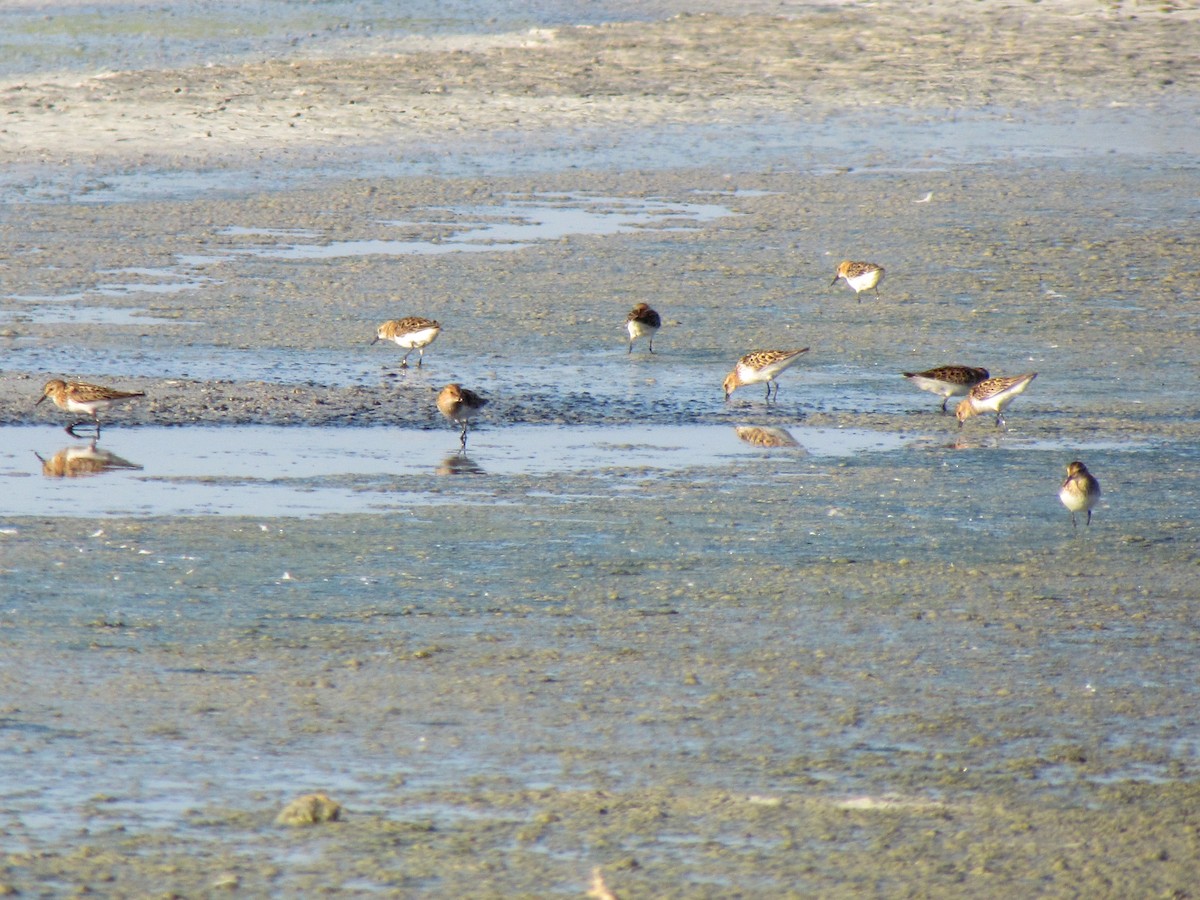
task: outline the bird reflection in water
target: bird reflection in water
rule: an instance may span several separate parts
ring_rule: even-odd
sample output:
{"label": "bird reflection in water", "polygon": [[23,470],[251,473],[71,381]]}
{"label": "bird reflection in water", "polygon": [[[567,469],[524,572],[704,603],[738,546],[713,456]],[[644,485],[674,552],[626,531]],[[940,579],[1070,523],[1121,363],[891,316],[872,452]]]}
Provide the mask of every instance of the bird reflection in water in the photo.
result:
{"label": "bird reflection in water", "polygon": [[439,464],[436,470],[436,475],[482,475],[486,472],[480,465],[460,451],[449,455]]}
{"label": "bird reflection in water", "polygon": [[122,458],[109,451],[98,448],[95,440],[84,446],[74,445],[63,448],[48,459],[34,453],[42,464],[42,473],[46,478],[72,478],[92,476],[120,470],[141,470],[143,467]]}
{"label": "bird reflection in water", "polygon": [[734,427],[737,435],[741,440],[754,446],[769,448],[778,448],[782,447],[799,448],[800,444],[789,431],[783,428],[772,426],[751,426],[743,425]]}

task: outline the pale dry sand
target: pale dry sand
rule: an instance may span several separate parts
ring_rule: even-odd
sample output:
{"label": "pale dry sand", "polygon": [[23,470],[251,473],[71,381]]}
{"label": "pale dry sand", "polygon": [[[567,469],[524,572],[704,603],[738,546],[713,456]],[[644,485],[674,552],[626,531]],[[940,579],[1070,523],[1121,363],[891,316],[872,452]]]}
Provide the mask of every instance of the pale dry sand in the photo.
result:
{"label": "pale dry sand", "polygon": [[0,164],[204,167],[278,156],[303,159],[386,145],[394,154],[422,141],[485,141],[498,133],[733,121],[789,111],[810,114],[891,106],[946,110],[1051,105],[1156,104],[1194,85],[1200,66],[1194,45],[1200,12],[1157,4],[957,4],[940,2],[921,5],[890,3],[781,9],[783,15],[681,15],[666,21],[463,38],[376,40],[347,58],[284,59],[238,65],[69,76],[0,85],[5,114],[0,129]]}

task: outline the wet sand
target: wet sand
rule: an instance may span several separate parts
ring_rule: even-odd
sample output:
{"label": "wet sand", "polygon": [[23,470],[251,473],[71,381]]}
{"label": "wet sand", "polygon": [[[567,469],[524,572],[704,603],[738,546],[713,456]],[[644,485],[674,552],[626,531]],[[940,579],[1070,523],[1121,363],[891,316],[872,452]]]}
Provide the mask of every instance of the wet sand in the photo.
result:
{"label": "wet sand", "polygon": [[[423,41],[374,38],[344,55],[24,79],[4,85],[0,425],[39,425],[48,454],[63,444],[64,413],[33,404],[46,377],[68,375],[146,390],[147,400],[114,413],[101,442],[145,468],[96,476],[116,492],[165,475],[136,446],[147,425],[177,426],[181,454],[200,454],[188,426],[269,426],[393,430],[401,458],[407,433],[455,435],[432,408],[432,390],[455,379],[492,397],[463,468],[193,478],[193,482],[360,494],[364,508],[330,516],[109,514],[102,501],[73,515],[0,517],[0,749],[5,818],[0,887],[26,895],[363,894],[492,897],[583,896],[595,865],[618,896],[1188,896],[1196,879],[1195,625],[1197,398],[1195,123],[1196,13],[1076,2],[1070,5],[809,7]],[[850,428],[897,436],[897,448],[836,456],[782,447],[697,465],[488,472],[506,427],[611,429],[630,424]],[[280,256],[279,249],[392,239],[437,247],[481,221],[519,222],[512,201],[551,196],[573,209],[602,198],[661,199],[681,213],[623,234],[572,233],[515,251]],[[949,361],[1040,374],[1000,431],[981,418],[960,427],[898,373]],[[769,410],[754,386],[723,402],[719,382],[739,354],[759,346],[813,346]],[[395,347],[367,346],[378,320],[416,313],[446,324],[421,369],[398,370]],[[1106,491],[1092,526],[1074,530],[1054,491],[1079,447]],[[273,824],[286,802],[316,790],[343,804],[341,820],[301,829]],[[829,285],[838,259],[863,256],[888,266],[879,299]],[[644,298],[665,316],[654,353],[627,354],[621,321]],[[725,210],[708,221],[684,213],[697,202]],[[372,513],[371,498],[400,498],[403,508]]]}

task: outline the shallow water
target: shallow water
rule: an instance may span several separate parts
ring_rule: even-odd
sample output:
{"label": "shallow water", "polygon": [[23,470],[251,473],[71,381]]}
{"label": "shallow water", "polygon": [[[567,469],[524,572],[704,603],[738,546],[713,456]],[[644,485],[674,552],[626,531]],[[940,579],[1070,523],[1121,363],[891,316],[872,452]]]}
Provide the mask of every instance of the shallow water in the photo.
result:
{"label": "shallow water", "polygon": [[[0,428],[0,475],[9,516],[53,515],[86,517],[187,515],[282,516],[391,511],[445,501],[436,475],[548,476],[606,472],[615,477],[627,471],[641,477],[750,459],[767,451],[745,444],[733,428],[716,426],[580,427],[525,426],[473,429],[466,453],[451,430],[237,427],[214,428],[108,430],[100,443],[75,442],[61,448],[45,446],[50,436],[44,429]],[[794,424],[787,429],[799,445],[773,450],[796,455],[843,456],[896,449],[918,438],[850,429],[822,429]],[[385,488],[386,479],[419,476],[428,489],[393,491]],[[493,502],[486,481],[480,481],[478,503]],[[105,453],[100,467],[90,462]]]}
{"label": "shallow water", "polygon": [[167,8],[138,2],[51,6],[18,2],[6,6],[0,36],[0,77],[21,77],[32,73],[89,72],[96,70],[173,67],[267,58],[284,55],[331,53],[354,43],[360,52],[373,52],[374,44],[403,35],[425,40],[469,34],[494,34],[562,24],[586,24],[660,16],[657,6],[608,0],[604,2],[479,2],[475,0],[405,3],[402,9],[384,0],[342,0],[306,5],[223,1]]}
{"label": "shallow water", "polygon": [[[892,453],[924,456],[954,451],[956,441],[935,430],[896,433],[810,426],[775,417],[769,427],[795,445],[761,447],[738,433],[744,426],[475,426],[465,452],[451,429],[430,430],[248,426],[122,429],[109,427],[100,442],[68,441],[43,428],[0,427],[0,479],[8,516],[149,517],[173,515],[282,516],[389,512],[447,501],[440,476],[529,476],[539,479],[586,474],[597,477],[646,479],[694,471],[705,481],[712,467],[735,469],[746,462],[776,456],[800,462],[793,472],[772,470],[770,477],[804,476],[815,461]],[[1005,452],[1047,454],[1059,459],[1065,452],[1158,457],[1164,449],[1142,442],[1034,439],[1012,435],[1003,442]],[[493,482],[479,478],[474,503],[513,502],[502,493],[492,493]],[[973,445],[958,438],[958,448],[969,452]],[[406,489],[388,487],[392,478],[401,481]]]}
{"label": "shallow water", "polygon": [[[84,830],[93,842],[117,827],[127,842],[167,829],[204,848],[224,841],[220,809],[275,803],[281,784],[320,787],[353,804],[355,820],[427,821],[455,833],[469,816],[526,821],[539,804],[497,808],[504,785],[557,792],[651,789],[663,770],[716,790],[790,797],[797,789],[842,799],[914,791],[919,804],[988,796],[1022,772],[1018,793],[1074,801],[1101,784],[1175,782],[1200,768],[1189,712],[1190,572],[1169,562],[1194,539],[1195,455],[1143,444],[1087,447],[1107,491],[1092,526],[1073,529],[1053,493],[1064,447],[1040,440],[958,449],[912,436],[788,425],[799,446],[766,450],[740,442],[733,428],[481,428],[471,435],[469,475],[438,477],[447,464],[461,464],[452,432],[293,428],[111,429],[100,445],[144,467],[83,478],[42,478],[29,451],[4,452],[1,484],[13,513],[0,523],[8,598],[0,610],[9,641],[4,678],[14,699],[3,712],[6,753],[47,762],[6,781],[7,852],[38,852]],[[696,834],[680,822],[657,833],[658,852],[701,865]],[[43,446],[54,431],[7,428],[3,447]],[[1144,488],[1162,468],[1177,473],[1169,509]],[[287,848],[268,842],[258,858],[287,861]],[[474,784],[470,804],[456,790]]]}

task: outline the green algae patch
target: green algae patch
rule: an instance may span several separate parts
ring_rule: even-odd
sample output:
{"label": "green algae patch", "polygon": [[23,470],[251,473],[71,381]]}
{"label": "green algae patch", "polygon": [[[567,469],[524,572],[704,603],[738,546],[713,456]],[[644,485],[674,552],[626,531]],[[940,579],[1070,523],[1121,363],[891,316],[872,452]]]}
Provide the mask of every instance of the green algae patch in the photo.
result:
{"label": "green algae patch", "polygon": [[341,805],[321,792],[299,797],[288,803],[278,814],[275,819],[275,824],[286,826],[305,826],[337,821],[341,819],[342,809]]}

